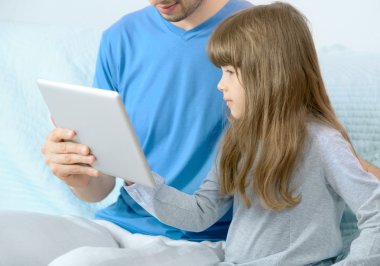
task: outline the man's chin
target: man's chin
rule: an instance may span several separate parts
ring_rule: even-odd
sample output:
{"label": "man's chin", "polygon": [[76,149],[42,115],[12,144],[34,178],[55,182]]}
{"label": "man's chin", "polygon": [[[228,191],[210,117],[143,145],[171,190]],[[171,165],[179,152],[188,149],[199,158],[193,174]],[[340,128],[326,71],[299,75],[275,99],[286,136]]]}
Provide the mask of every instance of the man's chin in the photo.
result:
{"label": "man's chin", "polygon": [[177,22],[181,21],[187,17],[188,16],[181,14],[183,15],[168,15],[160,13],[162,17],[166,20],[170,22]]}

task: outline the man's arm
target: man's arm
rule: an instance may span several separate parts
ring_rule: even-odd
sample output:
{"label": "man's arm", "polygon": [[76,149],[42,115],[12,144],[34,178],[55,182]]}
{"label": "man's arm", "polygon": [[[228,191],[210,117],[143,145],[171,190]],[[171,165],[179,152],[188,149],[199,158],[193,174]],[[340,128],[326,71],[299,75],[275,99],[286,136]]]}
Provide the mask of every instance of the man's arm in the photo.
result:
{"label": "man's arm", "polygon": [[115,185],[115,177],[101,173],[98,177],[90,177],[88,185],[84,187],[70,187],[73,193],[79,198],[84,201],[89,202],[96,202],[100,201],[109,195],[109,194],[113,189]]}
{"label": "man's arm", "polygon": [[371,164],[364,160],[360,158],[359,159],[359,160],[361,164],[364,169],[365,170],[370,173],[374,175],[380,180],[380,168],[379,168],[376,166]]}

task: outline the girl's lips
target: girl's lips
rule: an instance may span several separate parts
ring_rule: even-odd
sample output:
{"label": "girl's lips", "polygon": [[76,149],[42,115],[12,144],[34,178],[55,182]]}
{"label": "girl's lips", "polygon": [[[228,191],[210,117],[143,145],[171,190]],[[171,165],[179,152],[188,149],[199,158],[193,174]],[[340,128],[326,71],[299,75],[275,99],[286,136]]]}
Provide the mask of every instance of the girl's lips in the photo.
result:
{"label": "girl's lips", "polygon": [[175,3],[169,6],[161,6],[161,7],[159,6],[157,7],[160,13],[167,14],[169,14],[176,8],[177,4],[178,3]]}
{"label": "girl's lips", "polygon": [[226,102],[226,103],[228,107],[231,103],[232,105],[232,100],[228,99],[223,100]]}

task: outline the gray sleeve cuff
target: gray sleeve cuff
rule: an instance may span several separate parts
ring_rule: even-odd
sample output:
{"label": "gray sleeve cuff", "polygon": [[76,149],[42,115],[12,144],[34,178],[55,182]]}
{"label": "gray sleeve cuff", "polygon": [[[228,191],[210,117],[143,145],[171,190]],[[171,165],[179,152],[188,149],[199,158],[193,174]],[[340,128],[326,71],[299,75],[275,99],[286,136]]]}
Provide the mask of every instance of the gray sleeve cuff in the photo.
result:
{"label": "gray sleeve cuff", "polygon": [[131,185],[128,186],[124,184],[124,188],[129,195],[139,204],[144,208],[149,206],[153,203],[153,199],[164,183],[164,178],[157,174],[153,172],[152,173],[155,184],[154,187],[150,187],[135,183]]}

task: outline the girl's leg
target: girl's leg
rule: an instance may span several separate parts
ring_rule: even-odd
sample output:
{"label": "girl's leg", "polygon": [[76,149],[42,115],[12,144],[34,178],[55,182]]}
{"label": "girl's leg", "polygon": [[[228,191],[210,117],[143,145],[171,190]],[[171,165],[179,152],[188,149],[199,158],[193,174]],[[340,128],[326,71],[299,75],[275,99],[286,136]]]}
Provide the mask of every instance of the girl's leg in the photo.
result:
{"label": "girl's leg", "polygon": [[0,265],[14,266],[19,265],[37,266],[46,265],[56,258],[74,249],[84,246],[111,247],[117,248],[118,244],[113,238],[109,231],[91,220],[70,216],[56,216],[37,213],[14,211],[0,211],[0,248],[1,252],[0,261]]}

